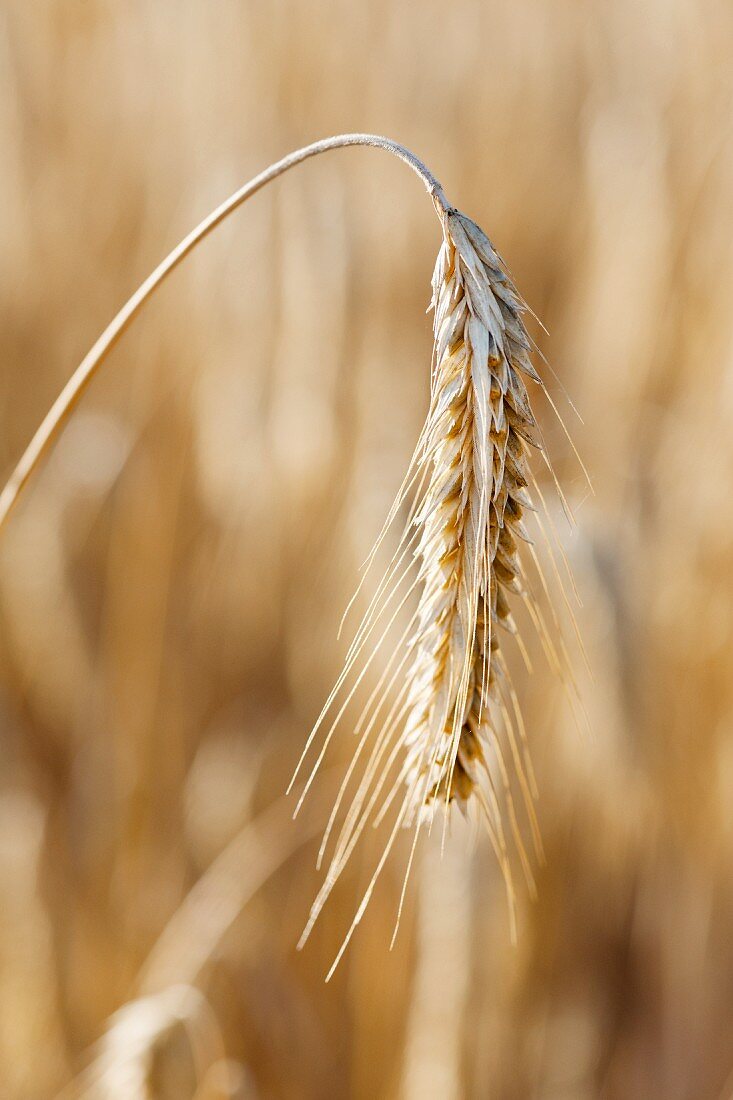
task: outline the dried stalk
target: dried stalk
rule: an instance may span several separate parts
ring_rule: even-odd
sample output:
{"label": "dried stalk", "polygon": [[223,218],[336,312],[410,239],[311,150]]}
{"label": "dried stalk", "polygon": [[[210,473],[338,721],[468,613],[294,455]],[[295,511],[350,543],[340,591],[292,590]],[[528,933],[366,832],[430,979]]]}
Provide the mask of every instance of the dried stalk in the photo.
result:
{"label": "dried stalk", "polygon": [[182,240],[140,286],[107,327],[79,365],[40,425],[0,495],[0,530],[16,505],[25,486],[47,452],[105,359],[145,304],[171,273],[194,249],[207,236],[245,202],[265,186],[292,168],[310,158],[333,149],[351,146],[370,146],[382,148],[404,161],[420,176],[439,210],[447,206],[441,186],[419,159],[402,145],[381,136],[365,134],[345,134],[321,140],[289,154],[260,173],[229,197]]}

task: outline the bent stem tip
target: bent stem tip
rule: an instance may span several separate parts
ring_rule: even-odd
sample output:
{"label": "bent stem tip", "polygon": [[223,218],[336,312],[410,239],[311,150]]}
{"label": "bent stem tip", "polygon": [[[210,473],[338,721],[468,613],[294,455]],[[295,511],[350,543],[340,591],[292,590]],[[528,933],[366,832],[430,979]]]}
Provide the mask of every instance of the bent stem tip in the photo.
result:
{"label": "bent stem tip", "polygon": [[31,477],[50,449],[89,384],[117,342],[146,303],[174,269],[196,248],[199,243],[231,214],[258,191],[290,169],[312,157],[337,148],[352,146],[366,146],[382,148],[405,162],[422,180],[432,199],[441,222],[451,209],[439,182],[420,159],[403,145],[380,135],[354,133],[338,135],[315,142],[293,152],[271,165],[241,187],[213,211],[178,244],[139,287],[106,328],[77,368],[37,430],[0,494],[0,531],[9,518]]}

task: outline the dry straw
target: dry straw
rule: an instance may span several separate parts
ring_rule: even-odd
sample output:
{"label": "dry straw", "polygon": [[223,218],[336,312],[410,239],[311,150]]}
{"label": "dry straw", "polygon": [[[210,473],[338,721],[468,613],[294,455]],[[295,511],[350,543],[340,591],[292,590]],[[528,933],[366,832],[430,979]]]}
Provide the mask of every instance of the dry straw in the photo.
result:
{"label": "dry straw", "polygon": [[[261,173],[224,202],[177,246],[128,301],[86,356],[41,425],[0,497],[1,528],[30,478],[99,367],[139,311],[174,268],[222,221],[265,185],[307,158],[335,148],[353,145],[379,146],[401,158],[421,177],[433,200],[444,234],[433,277],[434,345],[429,412],[406,476],[369,562],[373,562],[392,522],[409,506],[409,518],[397,549],[353,639],[343,671],[306,744],[296,776],[327,717],[335,711],[298,804],[302,803],[333,735],[376,654],[415,590],[418,601],[357,722],[358,743],[324,836],[318,863],[323,859],[352,780],[357,785],[343,817],[326,876],[304,932],[305,939],[366,826],[393,818],[383,853],[336,960],[335,967],[367,905],[377,879],[401,829],[412,826],[414,839],[405,884],[422,825],[431,823],[437,807],[477,807],[484,820],[506,882],[512,915],[513,897],[509,833],[531,888],[532,876],[512,795],[510,766],[518,780],[537,852],[541,845],[533,806],[534,786],[518,704],[502,648],[502,635],[514,635],[526,658],[512,615],[512,596],[524,602],[554,666],[561,672],[564,653],[553,641],[522,564],[520,545],[529,542],[522,515],[530,507],[528,454],[534,447],[546,458],[528,398],[527,382],[543,385],[530,360],[531,344],[523,321],[524,305],[492,243],[475,223],[449,205],[439,183],[413,153],[381,136],[353,134],[333,137],[298,150]],[[530,544],[529,553],[539,571],[538,559]]]}

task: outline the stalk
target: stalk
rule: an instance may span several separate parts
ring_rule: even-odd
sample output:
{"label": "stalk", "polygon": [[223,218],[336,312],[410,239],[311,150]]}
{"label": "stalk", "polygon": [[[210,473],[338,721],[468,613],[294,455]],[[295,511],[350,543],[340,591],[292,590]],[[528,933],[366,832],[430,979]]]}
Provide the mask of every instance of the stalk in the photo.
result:
{"label": "stalk", "polygon": [[404,146],[383,136],[367,134],[343,134],[320,140],[295,151],[271,165],[242,186],[198,224],[167,256],[139,287],[106,328],[76,369],[41,423],[0,494],[0,531],[17,504],[27,483],[46,455],[92,380],[118,341],[144,306],[175,269],[211,232],[261,189],[294,167],[313,157],[334,149],[352,146],[368,146],[384,149],[403,161],[421,178],[441,217],[450,209],[440,184],[420,159]]}

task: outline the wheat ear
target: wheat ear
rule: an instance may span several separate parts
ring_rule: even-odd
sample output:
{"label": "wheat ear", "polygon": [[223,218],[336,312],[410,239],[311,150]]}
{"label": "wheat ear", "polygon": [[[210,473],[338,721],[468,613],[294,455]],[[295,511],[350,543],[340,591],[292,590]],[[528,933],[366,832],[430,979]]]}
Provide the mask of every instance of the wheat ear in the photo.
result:
{"label": "wheat ear", "polygon": [[[386,579],[381,583],[352,644],[343,673],[309,739],[308,748],[384,616],[390,617],[330,726],[309,781],[313,777],[349,701],[412,588],[420,588],[419,602],[358,723],[359,741],[354,758],[372,748],[337,841],[330,865],[301,941],[305,940],[368,822],[380,824],[395,801],[397,808],[383,855],[336,960],[335,967],[365,909],[385,859],[401,828],[414,826],[413,852],[422,823],[431,822],[437,806],[476,805],[484,819],[505,878],[513,911],[513,887],[505,818],[531,887],[531,871],[513,803],[509,773],[498,733],[499,725],[505,731],[537,846],[540,842],[533,805],[531,769],[521,741],[521,719],[501,648],[500,634],[514,634],[524,654],[511,612],[512,593],[536,609],[518,550],[528,538],[522,515],[530,507],[528,452],[543,447],[530,406],[525,379],[542,384],[530,360],[531,343],[523,321],[524,304],[490,240],[472,220],[451,207],[439,210],[444,234],[433,277],[434,350],[429,411],[411,465],[379,541],[415,486],[417,498]],[[389,714],[380,718],[387,696],[402,683]],[[352,765],[338,798],[341,803],[354,770]],[[409,559],[415,559],[417,575],[410,580]],[[330,822],[321,855],[330,836]]]}

